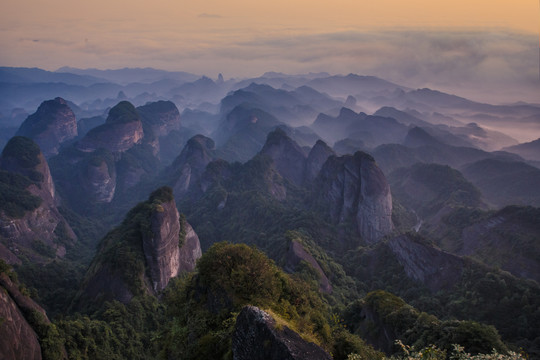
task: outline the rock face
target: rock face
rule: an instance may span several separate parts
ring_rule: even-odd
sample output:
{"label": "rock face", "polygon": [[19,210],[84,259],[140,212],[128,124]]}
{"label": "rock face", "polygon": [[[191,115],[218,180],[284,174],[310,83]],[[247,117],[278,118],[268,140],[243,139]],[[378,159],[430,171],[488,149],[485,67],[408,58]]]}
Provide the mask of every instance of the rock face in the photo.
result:
{"label": "rock face", "polygon": [[[151,215],[150,233],[142,235],[143,248],[147,266],[148,266],[153,289],[156,292],[163,290],[166,286],[171,278],[175,277],[182,271],[194,271],[196,261],[202,254],[198,237],[192,228],[185,220],[181,223],[177,209],[174,200],[162,203]],[[180,239],[181,235],[181,231],[185,232],[185,239]],[[179,246],[179,241],[182,241],[182,247]]]}
{"label": "rock face", "polygon": [[[139,204],[130,211],[120,226],[109,232],[102,241],[99,249],[87,273],[83,287],[74,302],[74,308],[81,309],[90,308],[100,302],[116,300],[126,304],[136,295],[147,293],[156,295],[166,287],[170,279],[183,272],[194,270],[196,261],[202,254],[198,237],[189,224],[179,215],[171,189],[167,187],[162,187],[153,192],[147,201]],[[127,257],[129,261],[119,261]]]}
{"label": "rock face", "polygon": [[293,140],[288,137],[282,129],[279,128],[268,134],[267,139],[265,144],[260,152],[261,155],[266,155],[273,159],[276,168],[281,175],[286,179],[298,186],[304,182],[304,178],[306,161],[306,156],[303,150]]}
{"label": "rock face", "polygon": [[89,131],[84,138],[79,141],[77,148],[84,152],[91,152],[101,148],[106,149],[114,153],[118,153],[126,151],[135,145],[141,143],[144,136],[143,128],[140,116],[134,106],[130,103],[126,101],[122,101],[110,110],[106,123]]}
{"label": "rock face", "polygon": [[286,264],[284,268],[287,271],[293,273],[302,260],[309,263],[315,270],[319,275],[320,291],[326,293],[332,293],[332,286],[329,280],[324,272],[318,263],[311,254],[307,252],[301,243],[297,241],[291,241],[290,247],[288,252],[286,256]]}
{"label": "rock face", "polygon": [[393,226],[391,217],[392,211],[392,200],[389,186],[384,175],[371,156],[362,152],[358,152],[353,155],[347,155],[340,157],[330,156],[321,170],[316,182],[315,186],[322,204],[329,209],[329,214],[332,222],[336,224],[351,222],[356,225],[358,233],[367,244],[375,243],[393,230]]}
{"label": "rock face", "polygon": [[49,156],[57,154],[61,144],[73,138],[77,137],[77,122],[73,112],[64,99],[58,97],[53,100],[46,101],[41,104],[36,112],[28,117],[21,125],[16,135],[28,137],[32,139],[38,144],[45,156]]}
{"label": "rock face", "polygon": [[173,188],[176,196],[183,196],[188,190],[192,189],[199,184],[201,177],[205,170],[207,165],[214,159],[213,152],[215,148],[215,144],[213,140],[202,135],[196,135],[190,139],[180,154],[167,171],[169,175],[170,181],[169,182]]}
{"label": "rock face", "polygon": [[27,360],[25,359],[37,360],[42,359],[41,351],[38,336],[25,318],[25,313],[29,314],[34,311],[41,313],[45,322],[49,323],[44,310],[31,299],[21,294],[17,285],[13,283],[5,273],[0,273],[0,319],[2,319],[0,326],[0,359],[16,359]]}
{"label": "rock face", "polygon": [[427,286],[431,291],[435,292],[442,289],[449,289],[461,279],[462,270],[464,265],[464,261],[461,257],[445,252],[430,245],[414,239],[407,235],[402,235],[389,240],[388,245],[396,257],[398,261],[403,267],[408,277],[416,280]]}
{"label": "rock face", "polygon": [[79,175],[79,182],[86,192],[86,196],[96,202],[101,203],[107,203],[111,202],[114,196],[117,184],[116,179],[116,173],[114,165],[109,166],[105,160],[96,160],[86,163]]}
{"label": "rock face", "polygon": [[8,143],[4,149],[0,158],[0,170],[9,177],[18,176],[23,176],[22,180],[26,181],[26,189],[20,189],[29,195],[24,199],[37,200],[34,207],[25,209],[16,214],[11,214],[7,212],[0,212],[0,235],[6,240],[10,254],[6,254],[5,260],[13,264],[13,255],[17,256],[24,255],[35,261],[42,261],[45,257],[64,256],[66,242],[75,242],[76,236],[56,207],[55,200],[55,189],[46,159],[37,146],[31,139],[23,137],[14,137]]}
{"label": "rock face", "polygon": [[267,313],[254,306],[245,306],[238,316],[236,323],[232,341],[233,360],[310,360],[315,359],[320,360],[331,359],[330,355],[317,345],[305,341],[295,332],[285,326],[281,329],[276,329],[276,321]]}
{"label": "rock face", "polygon": [[311,183],[316,177],[322,168],[322,167],[326,161],[330,156],[335,155],[335,153],[326,143],[321,140],[318,140],[310,151],[306,162],[305,179],[306,183]]}

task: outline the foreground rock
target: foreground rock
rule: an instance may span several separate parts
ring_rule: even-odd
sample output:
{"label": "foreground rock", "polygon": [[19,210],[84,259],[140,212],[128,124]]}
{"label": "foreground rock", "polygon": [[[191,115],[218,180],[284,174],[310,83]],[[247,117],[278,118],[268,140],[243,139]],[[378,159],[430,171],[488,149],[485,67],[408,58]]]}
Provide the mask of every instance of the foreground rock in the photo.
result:
{"label": "foreground rock", "polygon": [[320,360],[331,359],[330,355],[321,348],[313,343],[308,342],[301,338],[299,334],[285,326],[278,328],[275,321],[269,314],[254,306],[245,306],[237,317],[235,329],[232,340],[233,360]]}

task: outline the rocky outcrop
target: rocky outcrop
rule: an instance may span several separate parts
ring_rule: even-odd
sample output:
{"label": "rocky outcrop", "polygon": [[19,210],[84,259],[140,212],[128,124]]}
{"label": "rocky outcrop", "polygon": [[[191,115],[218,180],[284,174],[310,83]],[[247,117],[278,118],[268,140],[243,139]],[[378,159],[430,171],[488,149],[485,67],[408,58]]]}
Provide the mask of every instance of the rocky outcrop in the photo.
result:
{"label": "rocky outcrop", "polygon": [[331,221],[335,224],[350,223],[354,224],[358,233],[365,242],[369,244],[375,243],[393,230],[393,226],[391,217],[392,211],[392,199],[389,186],[384,175],[370,155],[362,152],[358,152],[353,155],[347,155],[340,157],[333,156],[329,157],[320,172],[315,185],[321,205],[328,210]]}
{"label": "rocky outcrop", "polygon": [[388,240],[388,245],[398,261],[403,267],[408,277],[424,284],[433,292],[443,289],[449,289],[458,282],[460,281],[464,265],[464,261],[461,257],[445,252],[422,240],[413,238],[408,235],[402,235]]}
{"label": "rocky outcrop", "polygon": [[53,100],[49,100],[42,103],[36,112],[28,117],[21,125],[16,135],[30,137],[38,144],[45,156],[48,157],[57,154],[62,143],[77,137],[77,122],[73,112],[64,99],[58,97]]}
{"label": "rocky outcrop", "polygon": [[14,284],[4,272],[0,276],[0,359],[19,359],[24,360],[28,359],[35,360],[42,359],[41,348],[39,342],[38,336],[26,319],[24,313],[29,313],[33,311],[38,311],[46,319],[45,311],[29,298],[21,294],[17,285]]}
{"label": "rocky outcrop", "polygon": [[110,110],[105,124],[99,126],[89,131],[84,138],[79,141],[77,148],[84,152],[91,152],[96,150],[102,148],[114,153],[118,153],[126,151],[135,145],[141,143],[144,136],[143,128],[140,116],[134,106],[130,103],[126,101],[122,101]]}
{"label": "rocky outcrop", "polygon": [[245,306],[237,317],[234,333],[232,340],[233,360],[310,360],[315,359],[320,360],[331,359],[331,356],[318,346],[302,339],[300,335],[284,325],[280,330],[276,326],[276,322],[269,314],[254,306]]}
{"label": "rocky outcrop", "polygon": [[213,140],[202,135],[196,135],[189,140],[179,156],[175,160],[171,166],[166,170],[169,183],[173,188],[176,196],[182,196],[192,189],[199,185],[201,177],[205,170],[207,165],[214,159],[213,152],[215,148],[215,144]]}
{"label": "rocky outcrop", "polygon": [[150,278],[154,292],[158,292],[164,289],[171,278],[175,277],[182,271],[194,271],[196,261],[202,254],[198,237],[192,228],[185,220],[181,221],[173,198],[171,201],[161,203],[151,214],[150,223],[150,232],[142,234],[142,242],[146,263],[149,269]]}
{"label": "rocky outcrop", "polygon": [[139,204],[130,211],[120,226],[108,233],[102,241],[99,249],[87,273],[82,289],[78,294],[74,302],[74,308],[80,310],[88,310],[104,301],[116,300],[127,304],[134,296],[144,294],[157,294],[163,290],[172,278],[183,272],[194,270],[196,261],[202,254],[198,237],[190,225],[178,214],[171,188],[163,187],[153,192],[147,201]]}
{"label": "rocky outcrop", "polygon": [[273,160],[276,168],[283,178],[288,180],[299,187],[304,181],[306,160],[306,156],[303,150],[299,147],[297,143],[290,139],[282,129],[279,128],[268,134],[266,142],[259,154],[269,156]]}
{"label": "rocky outcrop", "polygon": [[289,249],[286,256],[286,263],[284,267],[284,270],[291,273],[294,272],[298,265],[303,261],[309,264],[317,272],[319,276],[319,280],[320,290],[325,293],[332,293],[332,286],[328,278],[318,263],[309,252],[306,251],[303,245],[300,242],[292,240],[289,246]]}
{"label": "rocky outcrop", "polygon": [[141,116],[143,123],[145,123],[149,126],[156,137],[166,136],[171,130],[179,130],[181,126],[180,114],[175,104],[170,101],[157,101],[138,107],[137,110]]}
{"label": "rocky outcrop", "polygon": [[322,167],[326,161],[330,156],[335,155],[335,153],[326,143],[321,140],[318,140],[309,152],[306,163],[305,178],[305,182],[310,183],[315,180],[316,177],[322,168]]}
{"label": "rocky outcrop", "polygon": [[[0,170],[9,178],[19,176],[18,185],[5,183],[11,193],[22,192],[24,199],[19,197],[17,201],[27,204],[29,201],[34,206],[22,205],[20,210],[12,213],[12,208],[18,203],[9,204],[8,197],[4,205],[6,210],[0,212],[0,234],[5,240],[4,245],[9,251],[4,260],[14,264],[13,255],[18,257],[24,255],[35,261],[41,261],[47,258],[58,256],[63,257],[66,251],[65,245],[75,241],[76,237],[72,230],[58,210],[55,201],[55,189],[46,159],[38,147],[31,139],[24,137],[14,137],[8,143],[4,149],[0,158]],[[21,183],[25,184],[19,189]]]}

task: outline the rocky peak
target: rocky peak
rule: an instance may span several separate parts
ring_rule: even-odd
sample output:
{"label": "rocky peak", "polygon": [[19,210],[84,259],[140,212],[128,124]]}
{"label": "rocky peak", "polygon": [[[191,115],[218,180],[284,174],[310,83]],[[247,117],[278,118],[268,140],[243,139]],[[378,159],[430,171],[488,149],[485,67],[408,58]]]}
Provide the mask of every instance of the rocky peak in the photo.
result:
{"label": "rocky peak", "polygon": [[[120,226],[114,229],[105,236],[87,274],[84,287],[75,300],[75,307],[81,309],[96,306],[96,302],[116,300],[127,304],[136,294],[157,294],[166,287],[170,279],[185,271],[193,271],[196,261],[202,254],[198,237],[192,228],[178,212],[171,188],[163,187],[153,191],[148,200],[137,205],[129,212]],[[133,263],[116,261],[118,257],[124,258],[129,257]]]}
{"label": "rocky peak", "polygon": [[306,164],[305,179],[306,182],[312,182],[316,177],[322,168],[322,167],[328,158],[336,153],[322,140],[318,140],[312,148],[308,155]]}
{"label": "rocky peak", "polygon": [[196,135],[190,139],[178,157],[174,161],[168,170],[171,177],[170,183],[173,187],[175,193],[178,196],[185,194],[188,190],[198,183],[206,167],[214,158],[213,153],[215,149],[215,144],[213,140],[202,135]]}
{"label": "rocky peak", "polygon": [[32,191],[46,201],[52,202],[55,196],[55,188],[46,159],[37,144],[29,138],[20,136],[16,136],[11,138],[4,148],[0,160],[0,169],[11,172],[18,173],[29,178],[36,185]]}
{"label": "rocky peak", "polygon": [[76,147],[83,152],[91,152],[101,148],[107,149],[112,152],[123,152],[142,142],[144,135],[141,119],[135,107],[129,101],[122,101],[111,109],[105,123],[89,131],[84,138],[80,140]]}
{"label": "rocky peak", "polygon": [[260,152],[261,155],[266,155],[273,159],[276,168],[283,177],[296,185],[301,185],[304,180],[306,156],[304,152],[297,143],[287,136],[285,132],[282,129],[279,128],[269,133],[265,144]]}
{"label": "rocky peak", "polygon": [[76,236],[56,207],[55,200],[55,189],[47,162],[36,143],[27,137],[16,136],[10,140],[2,152],[0,159],[0,183],[2,187],[2,196],[3,200],[0,206],[0,234],[5,240],[5,248],[3,245],[2,257],[11,263],[18,263],[17,257],[24,256],[36,261],[42,261],[57,256],[64,257],[66,249],[62,244],[75,240]]}
{"label": "rocky peak", "polygon": [[142,241],[144,253],[149,272],[153,290],[158,292],[164,289],[171,278],[177,276],[180,271],[193,271],[196,261],[202,254],[197,235],[185,219],[181,220],[172,195],[165,187],[153,193],[149,200],[155,205],[150,214],[149,232],[142,233]]}
{"label": "rocky peak", "polygon": [[143,122],[150,126],[154,135],[158,137],[167,135],[171,130],[179,130],[181,126],[180,115],[179,110],[173,102],[169,101],[157,101],[138,107],[137,110],[141,116]]}
{"label": "rocky peak", "polygon": [[25,136],[31,138],[38,144],[45,156],[49,156],[57,154],[61,144],[77,136],[77,122],[74,114],[72,110],[64,99],[58,97],[53,100],[49,100],[42,103],[34,114],[30,115],[21,125],[16,135]]}
{"label": "rocky peak", "polygon": [[358,233],[367,244],[375,243],[394,229],[391,218],[392,210],[392,199],[389,186],[384,175],[370,155],[359,151],[352,155],[347,155],[340,157],[330,156],[323,166],[316,181],[315,187],[324,206],[328,208],[331,221],[336,224],[351,222],[356,226]]}
{"label": "rocky peak", "polygon": [[306,341],[297,333],[286,326],[281,329],[276,328],[276,321],[266,312],[254,306],[247,306],[242,309],[237,318],[232,340],[233,360],[310,360],[315,359],[320,360],[331,359],[330,355],[317,345]]}

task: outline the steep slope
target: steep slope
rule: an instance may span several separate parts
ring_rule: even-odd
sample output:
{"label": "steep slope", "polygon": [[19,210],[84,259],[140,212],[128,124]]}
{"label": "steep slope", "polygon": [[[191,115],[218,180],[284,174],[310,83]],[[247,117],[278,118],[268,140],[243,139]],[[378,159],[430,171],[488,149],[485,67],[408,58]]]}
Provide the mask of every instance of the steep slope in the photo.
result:
{"label": "steep slope", "polygon": [[37,143],[46,157],[49,157],[58,153],[60,146],[65,142],[77,137],[77,122],[73,112],[64,99],[58,97],[53,100],[46,101],[41,104],[35,113],[29,116],[21,125],[16,135],[29,137]]}
{"label": "steep slope", "polygon": [[261,155],[269,156],[273,161],[278,172],[286,179],[298,186],[304,183],[305,176],[306,156],[303,150],[292,140],[286,135],[284,131],[279,128],[268,134],[266,142],[260,152]]}
{"label": "steep slope", "polygon": [[193,271],[196,259],[202,255],[197,235],[185,220],[178,215],[171,188],[163,187],[153,192],[147,201],[139,204],[130,211],[121,225],[108,233],[102,241],[75,302],[75,307],[82,310],[97,306],[105,301],[116,300],[128,304],[135,295],[156,294],[162,291],[171,279],[183,271]]}
{"label": "steep slope", "polygon": [[76,238],[72,230],[56,207],[55,194],[55,189],[47,162],[36,143],[29,138],[17,136],[11,139],[2,152],[0,159],[1,208],[0,215],[0,233],[3,239],[4,250],[7,261],[18,262],[12,255],[19,257],[28,257],[35,261],[43,261],[48,258],[63,257],[66,251],[66,247],[72,245]]}
{"label": "steep slope", "polygon": [[67,355],[58,333],[47,317],[45,310],[27,295],[27,290],[16,279],[16,274],[0,258],[0,358],[5,359],[37,360],[46,359],[67,359]]}
{"label": "steep slope", "polygon": [[324,142],[319,139],[311,149],[308,155],[306,162],[305,178],[305,182],[310,183],[315,180],[316,177],[322,168],[327,159],[332,155],[336,155],[334,151]]}
{"label": "steep slope", "polygon": [[319,204],[323,209],[327,209],[329,217],[334,224],[352,223],[365,243],[374,243],[392,231],[393,227],[391,218],[392,208],[392,199],[389,186],[384,175],[375,162],[374,158],[367,154],[358,152],[353,155],[346,155],[341,157],[331,156],[324,164],[314,185],[317,195]]}
{"label": "steep slope", "polygon": [[200,180],[208,164],[215,159],[215,144],[213,140],[202,135],[196,135],[189,140],[180,154],[168,168],[164,170],[163,178],[174,190],[175,195],[180,198],[186,194],[191,190],[193,196],[197,196],[202,190]]}

